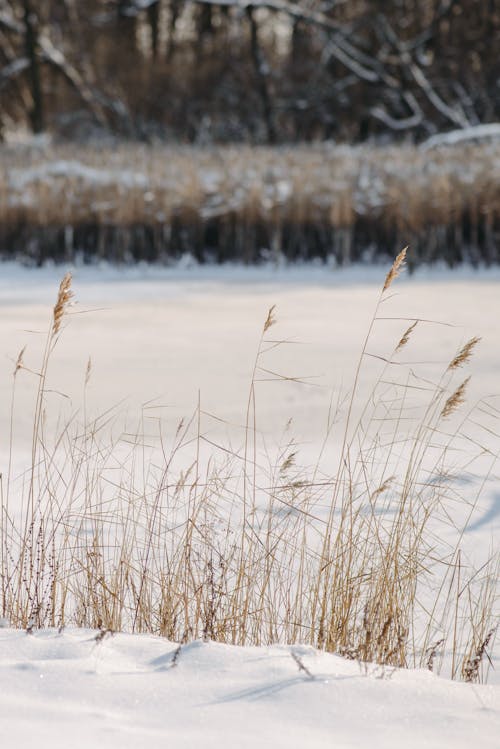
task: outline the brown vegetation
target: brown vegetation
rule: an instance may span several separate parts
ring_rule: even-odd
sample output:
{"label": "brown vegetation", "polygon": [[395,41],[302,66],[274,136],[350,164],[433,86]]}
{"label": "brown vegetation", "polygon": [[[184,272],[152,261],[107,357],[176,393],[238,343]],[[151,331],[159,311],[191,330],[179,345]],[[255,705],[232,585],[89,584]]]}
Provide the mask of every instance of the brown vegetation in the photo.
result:
{"label": "brown vegetation", "polygon": [[249,142],[276,143],[338,139],[355,143],[382,136],[398,139],[408,134],[417,141],[442,130],[462,128],[500,120],[497,53],[500,42],[500,0],[350,0],[346,2],[322,0],[87,0],[83,3],[58,0],[3,0],[0,16],[0,135],[21,126],[73,138],[112,132],[120,136],[146,140],[160,138],[185,143]]}
{"label": "brown vegetation", "polygon": [[435,147],[431,149],[412,147],[336,147],[329,145],[269,148],[264,147],[174,148],[119,144],[114,150],[75,146],[3,148],[0,155],[0,251],[4,257],[23,256],[38,264],[49,258],[70,261],[77,256],[90,259],[168,261],[189,252],[199,260],[255,262],[264,258],[297,260],[317,257],[343,263],[383,256],[409,242],[408,267],[441,259],[451,265],[462,261],[492,263],[498,261],[498,238],[500,230],[500,185],[497,175],[500,147],[495,143]]}
{"label": "brown vegetation", "polygon": [[[244,444],[241,450],[205,439],[204,422],[208,417],[198,405],[191,420],[179,423],[169,439],[161,431],[153,454],[138,435],[114,442],[106,430],[112,411],[92,420],[72,418],[54,434],[47,434],[45,423],[47,368],[71,299],[71,278],[64,277],[50,324],[39,377],[30,468],[17,479],[9,474],[1,479],[0,536],[0,614],[18,628],[91,626],[102,632],[121,630],[155,633],[179,642],[201,637],[235,644],[308,643],[351,658],[398,666],[424,665],[433,670],[437,652],[445,647],[452,658],[451,675],[478,681],[487,671],[488,657],[494,644],[495,559],[477,571],[466,564],[459,549],[464,526],[457,517],[455,529],[456,547],[449,547],[438,536],[439,523],[452,523],[449,507],[456,507],[460,486],[452,480],[462,434],[442,422],[454,385],[455,366],[448,366],[435,384],[407,372],[398,359],[398,346],[387,360],[357,421],[352,416],[359,372],[367,362],[370,331],[362,350],[346,418],[329,418],[328,433],[334,431],[340,448],[335,473],[327,478],[318,466],[308,471],[297,465],[293,442],[280,445],[274,462],[259,452],[256,374],[264,368],[268,349],[285,343],[266,337],[277,321],[272,307],[264,323],[250,382]],[[495,431],[485,427],[480,442],[468,441],[463,456],[470,473],[474,444],[483,456]],[[371,330],[404,259],[401,253],[388,275],[370,325]],[[465,364],[474,346],[468,344],[450,361]],[[476,500],[470,495],[460,501],[470,518]],[[21,356],[13,380],[24,374]]]}

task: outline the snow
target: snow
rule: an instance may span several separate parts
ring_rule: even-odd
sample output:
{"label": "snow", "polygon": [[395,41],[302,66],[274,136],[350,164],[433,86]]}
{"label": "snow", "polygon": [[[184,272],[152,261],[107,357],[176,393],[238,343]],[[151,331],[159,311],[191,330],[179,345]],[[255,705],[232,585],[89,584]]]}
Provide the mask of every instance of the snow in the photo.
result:
{"label": "snow", "polygon": [[458,749],[473,746],[485,749],[496,747],[500,730],[500,686],[471,686],[447,681],[427,671],[403,671],[368,667],[305,647],[241,648],[197,641],[182,647],[159,638],[141,635],[108,634],[96,643],[96,633],[89,630],[47,631],[29,634],[7,629],[0,630],[0,683],[4,686],[0,700],[0,747],[66,749],[159,747],[223,749],[306,747],[310,749],[369,747],[373,749],[413,748]]}
{"label": "snow", "polygon": [[[255,210],[273,226],[277,217],[293,217],[298,208],[311,220],[316,213],[339,229],[350,226],[356,215],[378,217],[385,208],[392,222],[398,216],[405,223],[410,209],[412,216],[427,216],[432,223],[447,223],[450,210],[453,215],[487,192],[488,184],[498,184],[499,160],[497,139],[499,124],[492,124],[432,137],[419,147],[395,150],[329,144],[304,150],[279,150],[272,156],[265,150],[248,151],[229,148],[221,150],[119,150],[104,159],[102,152],[90,149],[75,153],[57,149],[53,152],[43,139],[31,141],[32,151],[14,142],[8,147],[2,176],[8,188],[9,215],[16,221],[15,207],[31,208],[37,221],[41,205],[51,210],[64,202],[66,220],[80,223],[88,214],[89,203],[107,204],[110,211],[107,219],[121,226],[121,212],[126,200],[132,201],[145,223],[150,224],[154,214],[161,221],[178,210],[193,210],[205,219],[219,215],[229,215],[234,211],[255,216]],[[473,156],[463,152],[470,140],[485,140]],[[451,158],[448,146],[456,143],[456,152]],[[426,203],[430,200],[438,210],[435,214]]]}
{"label": "snow", "polygon": [[451,146],[470,141],[475,141],[485,139],[492,139],[500,137],[500,123],[488,123],[455,130],[445,133],[441,133],[429,138],[420,145],[423,150],[427,150],[439,146]]}
{"label": "snow", "polygon": [[[487,748],[497,746],[500,724],[500,668],[494,655],[489,686],[453,683],[426,671],[403,671],[366,666],[302,646],[252,648],[197,642],[182,647],[173,666],[177,644],[145,635],[106,634],[99,643],[90,630],[43,631],[31,634],[0,628],[0,746],[51,748],[126,747],[274,747],[385,747]],[[203,409],[225,420],[223,425],[208,418],[202,429],[214,440],[224,431],[236,443],[241,435],[251,370],[262,325],[270,305],[277,304],[274,335],[289,342],[280,349],[273,367],[295,376],[314,376],[308,385],[279,382],[257,384],[258,424],[267,446],[278,443],[288,417],[293,416],[299,463],[312,464],[322,444],[329,404],[349,389],[366,329],[375,307],[387,267],[357,267],[341,270],[319,266],[241,268],[237,266],[197,267],[188,257],[176,269],[144,266],[118,269],[106,265],[73,268],[76,304],[55,350],[48,381],[55,410],[81,408],[83,380],[89,354],[93,361],[86,408],[97,413],[124,398],[131,423],[146,400],[157,399],[169,424],[191,414],[200,390]],[[472,366],[471,400],[498,392],[500,317],[500,269],[448,271],[437,267],[399,278],[380,314],[388,318],[374,336],[373,351],[381,353],[391,349],[414,316],[453,325],[419,323],[407,357],[413,365],[434,377],[471,335],[483,336]],[[36,378],[28,369],[36,370],[57,289],[65,268],[26,269],[11,263],[0,264],[0,398],[1,470],[5,472],[13,364],[26,343],[26,367],[17,382],[14,463],[28,454]],[[493,471],[463,542],[470,552],[486,553],[497,545],[500,512],[497,469]],[[377,364],[375,360],[359,380],[362,400],[368,394]],[[323,454],[327,462],[335,459],[336,441]],[[463,476],[465,491],[471,476]]]}
{"label": "snow", "polygon": [[[272,438],[279,434],[289,418],[293,416],[296,433],[312,455],[322,439],[331,396],[348,392],[360,350],[388,266],[340,270],[322,266],[268,267],[196,267],[188,259],[178,268],[137,267],[118,270],[109,266],[73,268],[76,305],[55,353],[51,370],[51,387],[69,398],[76,408],[81,402],[82,382],[89,355],[93,360],[88,405],[97,412],[124,399],[135,406],[154,397],[168,405],[171,420],[191,414],[200,392],[204,409],[231,423],[241,424],[245,413],[249,381],[262,324],[271,305],[276,304],[277,325],[272,329],[276,336],[290,342],[275,353],[272,364],[287,375],[312,377],[307,385],[279,382],[258,384],[259,428]],[[453,325],[418,324],[411,358],[435,361],[429,370],[439,371],[466,340],[475,335],[483,337],[472,367],[471,398],[498,393],[500,314],[500,269],[478,271],[432,269],[401,277],[381,313],[387,317],[420,317]],[[5,364],[0,369],[0,428],[6,433],[10,400],[12,363],[25,344],[27,366],[36,369],[55,297],[64,268],[25,269],[7,262],[0,267],[0,353]],[[387,353],[408,326],[406,319],[379,323],[374,342],[373,353]],[[24,372],[17,385],[18,419],[29,424],[34,379]],[[362,382],[361,401],[373,383],[373,362]],[[53,395],[56,405],[64,400]]]}
{"label": "snow", "polygon": [[[121,270],[107,266],[73,268],[76,301],[52,358],[48,379],[50,413],[53,417],[81,410],[84,377],[89,356],[93,365],[86,397],[87,413],[95,416],[121,402],[122,419],[133,429],[146,402],[159,408],[150,416],[161,416],[169,429],[176,428],[180,418],[190,418],[200,396],[202,410],[223,421],[204,416],[202,430],[212,440],[241,445],[250,378],[260,334],[269,306],[276,304],[277,325],[272,328],[273,337],[287,342],[266,358],[267,368],[305,381],[262,381],[257,383],[257,426],[270,452],[278,445],[290,417],[298,465],[314,466],[325,435],[330,403],[344,402],[353,380],[357,359],[388,267],[357,267],[344,270],[312,266],[244,268],[240,267],[196,267],[187,262],[178,268],[136,267]],[[424,377],[437,378],[460,347],[475,334],[482,338],[473,362],[464,374],[472,374],[468,403],[471,407],[480,398],[497,395],[500,366],[500,269],[475,271],[465,268],[453,272],[435,268],[399,278],[380,315],[398,319],[378,322],[369,351],[377,356],[389,353],[414,317],[448,324],[419,323],[403,361]],[[8,436],[14,362],[25,345],[25,369],[17,376],[14,439],[14,462],[29,454],[36,381],[35,372],[39,364],[52,307],[64,268],[27,269],[8,263],[0,265],[0,353],[4,363],[0,370],[0,433]],[[472,521],[474,545],[489,548],[500,517],[495,468]],[[357,402],[365,403],[381,363],[372,358],[361,372]],[[336,459],[338,444],[333,438],[324,450],[325,472]],[[5,466],[9,443],[5,438],[0,445],[0,455]]]}
{"label": "snow", "polygon": [[108,170],[89,167],[75,160],[61,160],[45,163],[25,169],[13,169],[8,172],[9,190],[24,190],[33,183],[39,182],[50,183],[51,179],[61,179],[65,180],[73,178],[95,185],[105,187],[117,183],[127,188],[135,187],[146,188],[148,184],[147,177],[135,171],[122,169],[112,172]]}

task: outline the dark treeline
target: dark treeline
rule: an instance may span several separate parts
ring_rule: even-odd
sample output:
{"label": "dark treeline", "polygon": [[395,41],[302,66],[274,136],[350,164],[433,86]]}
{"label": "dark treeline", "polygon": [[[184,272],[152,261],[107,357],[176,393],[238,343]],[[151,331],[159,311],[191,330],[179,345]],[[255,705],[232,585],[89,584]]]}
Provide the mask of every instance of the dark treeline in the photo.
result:
{"label": "dark treeline", "polygon": [[355,263],[389,262],[411,237],[407,255],[407,262],[410,272],[421,264],[444,262],[450,269],[464,262],[474,267],[496,264],[500,261],[498,246],[492,239],[491,227],[482,217],[477,224],[464,214],[456,224],[424,227],[416,234],[404,234],[395,226],[371,219],[358,219],[351,227],[344,229],[321,223],[307,224],[284,223],[278,227],[266,222],[247,224],[234,216],[184,223],[182,217],[174,219],[168,227],[139,224],[120,226],[86,223],[75,227],[19,225],[11,227],[0,227],[0,255],[4,258],[16,258],[29,265],[41,266],[47,261],[91,264],[103,260],[121,265],[142,262],[167,265],[185,258],[201,263],[242,262],[246,264],[301,262],[316,260],[340,266]]}
{"label": "dark treeline", "polygon": [[[500,227],[496,151],[467,150],[465,143],[500,128],[500,0],[179,0],[0,0],[0,140],[6,140],[0,151],[0,253],[40,263],[47,259],[169,260],[187,252],[200,259],[256,261],[263,257],[332,258],[344,262],[393,252],[410,243],[410,261],[497,262]],[[375,154],[371,168],[353,150],[313,156],[318,141],[363,144]],[[433,148],[447,130],[460,142],[438,157]],[[52,136],[30,140],[21,150],[12,134],[18,131]],[[425,158],[403,151],[425,141]],[[395,144],[387,168],[380,150]],[[299,158],[288,173],[285,161],[302,148]],[[360,193],[375,196],[367,208],[357,200]],[[134,177],[145,170],[145,160],[150,162],[143,186]],[[104,172],[114,163],[120,173],[110,180]],[[446,170],[450,157],[455,164],[451,177]],[[86,144],[99,149],[93,157]],[[278,198],[282,187],[291,195]],[[124,143],[131,147],[117,156]]]}
{"label": "dark treeline", "polygon": [[101,136],[105,133],[132,139],[195,143],[231,142],[274,143],[329,139],[357,142],[373,138],[421,140],[443,130],[466,128],[500,119],[500,0],[240,0],[0,0],[0,134],[25,125],[37,134],[45,131],[69,139]]}

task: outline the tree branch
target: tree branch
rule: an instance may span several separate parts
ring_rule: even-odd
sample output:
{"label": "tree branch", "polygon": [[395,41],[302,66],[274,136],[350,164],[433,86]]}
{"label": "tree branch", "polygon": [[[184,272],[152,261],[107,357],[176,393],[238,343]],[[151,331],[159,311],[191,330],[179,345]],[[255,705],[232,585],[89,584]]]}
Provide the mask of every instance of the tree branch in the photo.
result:
{"label": "tree branch", "polygon": [[94,116],[97,122],[103,126],[107,126],[107,119],[90,88],[78,71],[67,59],[63,53],[57,48],[53,44],[49,37],[44,33],[40,38],[39,42],[43,59],[50,64],[62,74],[68,82],[77,92]]}
{"label": "tree branch", "polygon": [[251,54],[258,83],[258,87],[262,104],[264,119],[266,126],[268,143],[272,144],[276,142],[276,131],[274,125],[271,101],[268,88],[268,73],[267,64],[264,59],[258,36],[258,26],[255,18],[253,5],[249,5],[246,9],[246,13],[250,24],[251,38]]}
{"label": "tree branch", "polygon": [[0,72],[0,90],[10,81],[22,73],[29,68],[30,62],[27,57],[20,57],[6,65]]}
{"label": "tree branch", "polygon": [[398,53],[400,65],[407,70],[413,79],[436,110],[457,127],[462,128],[469,127],[470,123],[464,112],[447,104],[444,100],[436,91],[422,70],[415,62],[412,57],[410,52],[399,39],[384,14],[380,14],[378,18],[379,25],[385,37]]}
{"label": "tree branch", "polygon": [[3,11],[0,11],[0,27],[1,27],[8,31],[21,35],[24,33],[24,28],[23,24],[19,22],[13,17],[9,14]]}
{"label": "tree branch", "polygon": [[408,117],[404,118],[394,118],[382,107],[378,106],[371,109],[372,116],[379,120],[392,129],[398,131],[407,130],[419,126],[424,121],[423,113],[414,96],[410,93],[404,93],[403,97],[413,113]]}
{"label": "tree branch", "polygon": [[262,8],[285,14],[296,21],[319,27],[333,34],[330,39],[331,50],[330,54],[361,79],[370,82],[376,82],[383,79],[382,71],[380,62],[368,56],[356,48],[347,40],[346,35],[352,31],[352,27],[336,22],[321,12],[312,10],[305,11],[297,4],[279,0],[187,0],[190,2],[200,5],[208,4],[223,7],[235,8],[245,12],[250,7],[257,9]]}

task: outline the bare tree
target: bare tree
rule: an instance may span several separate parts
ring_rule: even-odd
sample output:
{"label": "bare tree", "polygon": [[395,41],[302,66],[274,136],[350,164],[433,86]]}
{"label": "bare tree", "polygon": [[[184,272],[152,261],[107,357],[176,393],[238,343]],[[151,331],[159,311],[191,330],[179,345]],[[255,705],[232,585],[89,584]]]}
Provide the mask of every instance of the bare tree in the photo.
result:
{"label": "bare tree", "polygon": [[[500,44],[500,0],[341,0],[85,0],[0,0],[0,121],[24,119],[35,132],[57,126],[59,114],[83,109],[97,123],[123,134],[148,138],[150,133],[196,140],[203,131],[215,140],[261,138],[271,144],[289,139],[334,138],[356,140],[389,133],[394,139],[406,134],[421,140],[447,129],[465,129],[500,120],[499,64],[495,50]],[[48,83],[50,72],[64,82],[56,97]]]}

